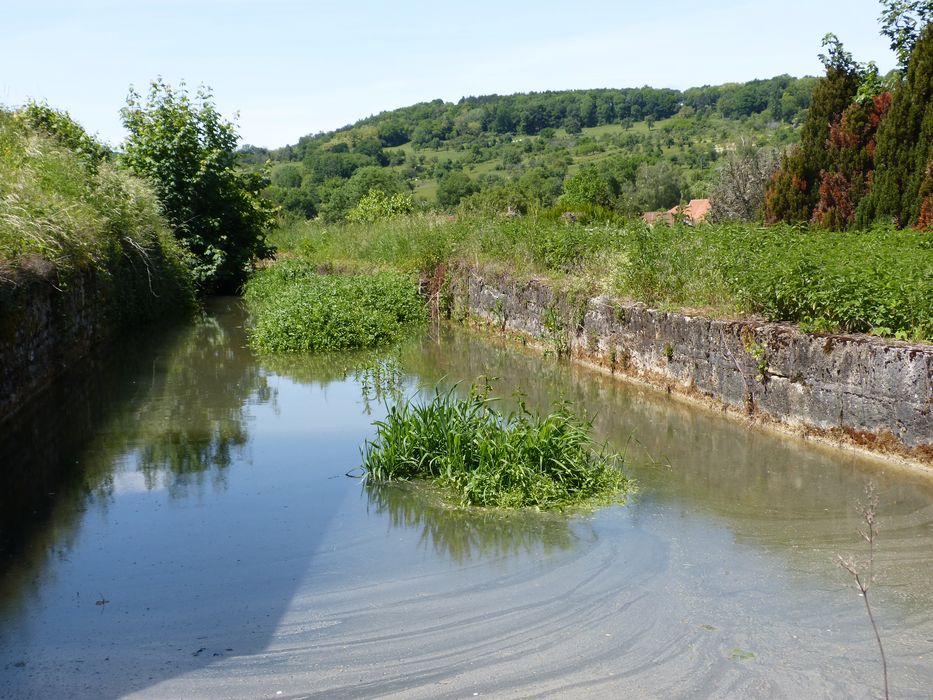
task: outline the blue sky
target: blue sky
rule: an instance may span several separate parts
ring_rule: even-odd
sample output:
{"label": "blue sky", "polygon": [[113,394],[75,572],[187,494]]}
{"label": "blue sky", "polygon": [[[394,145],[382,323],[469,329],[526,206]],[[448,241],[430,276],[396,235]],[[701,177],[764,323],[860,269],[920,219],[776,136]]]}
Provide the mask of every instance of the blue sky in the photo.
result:
{"label": "blue sky", "polygon": [[516,2],[477,0],[468,3],[268,0],[259,3],[245,0],[4,0],[0,13],[0,103],[13,107],[32,97],[68,111],[90,131],[115,145],[125,136],[118,117],[131,84],[143,93],[151,79],[160,75],[173,85],[184,79],[191,89],[202,83],[212,87],[218,107],[226,117],[239,112],[238,126],[244,142],[273,147],[295,142],[301,135],[336,128],[374,113],[436,98],[455,101],[463,96],[576,88],[651,86],[680,88],[788,74],[820,74],[820,41],[825,32],[834,31],[859,61],[876,60],[883,72],[895,66],[895,58],[878,32],[878,0],[753,2],[710,0],[706,2]]}

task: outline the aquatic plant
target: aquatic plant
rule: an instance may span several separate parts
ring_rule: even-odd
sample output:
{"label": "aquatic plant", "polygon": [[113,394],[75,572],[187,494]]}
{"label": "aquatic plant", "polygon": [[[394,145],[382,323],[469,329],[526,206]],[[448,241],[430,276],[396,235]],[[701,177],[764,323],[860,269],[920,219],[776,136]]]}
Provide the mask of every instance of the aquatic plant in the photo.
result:
{"label": "aquatic plant", "polygon": [[373,347],[386,344],[398,338],[408,326],[422,322],[426,319],[425,305],[418,293],[417,283],[410,277],[395,273],[343,276],[318,274],[312,265],[292,260],[261,271],[248,282],[244,293],[252,319],[248,332],[251,345],[261,352],[299,352]]}
{"label": "aquatic plant", "polygon": [[434,482],[464,505],[513,508],[528,507],[552,509],[620,502],[632,485],[619,469],[621,458],[594,444],[591,434],[592,422],[576,416],[568,403],[557,403],[550,414],[543,416],[531,410],[520,400],[518,410],[503,414],[492,406],[496,400],[474,387],[466,398],[458,398],[453,389],[443,392],[437,389],[431,402],[417,403],[407,400],[391,406],[385,420],[375,422],[378,436],[363,447],[363,471],[368,479],[379,481],[426,479]]}

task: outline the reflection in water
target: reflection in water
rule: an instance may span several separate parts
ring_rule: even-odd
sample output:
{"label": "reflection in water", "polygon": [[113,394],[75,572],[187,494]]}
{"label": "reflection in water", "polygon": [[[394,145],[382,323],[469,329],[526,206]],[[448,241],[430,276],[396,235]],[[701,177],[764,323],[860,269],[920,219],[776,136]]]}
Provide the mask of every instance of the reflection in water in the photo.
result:
{"label": "reflection in water", "polygon": [[[202,488],[207,478],[215,489],[225,489],[227,467],[242,455],[248,443],[249,406],[275,401],[275,392],[270,388],[266,374],[253,360],[246,344],[241,307],[235,299],[214,299],[210,315],[205,315],[163,348],[153,363],[146,397],[130,410],[120,412],[107,428],[104,443],[98,447],[101,460],[112,460],[105,455],[121,452],[128,444],[133,447],[124,460],[128,468],[142,472],[147,489],[166,488],[172,497],[180,497],[193,488]],[[222,323],[218,315],[226,316]]]}
{"label": "reflection in water", "polygon": [[371,505],[377,514],[388,516],[390,525],[395,528],[421,529],[420,543],[424,546],[432,546],[435,553],[459,564],[474,560],[495,558],[499,559],[520,554],[547,556],[561,550],[567,550],[584,540],[595,541],[596,533],[590,528],[588,537],[581,537],[578,527],[572,531],[569,518],[562,514],[537,513],[528,511],[505,512],[488,509],[455,507],[446,504],[439,493],[427,485],[407,483],[380,484],[368,482],[365,487]]}
{"label": "reflection in water", "polygon": [[[104,510],[115,497],[122,476],[133,472],[141,474],[146,489],[165,488],[172,497],[180,497],[209,481],[214,489],[225,489],[226,469],[248,443],[248,406],[275,400],[264,372],[251,360],[242,327],[243,313],[237,299],[214,299],[206,316],[182,327],[158,327],[149,334],[133,336],[52,387],[5,427],[8,438],[0,441],[0,464],[4,464],[4,488],[0,489],[0,572],[15,564],[15,572],[27,571],[23,557],[67,556],[73,546],[82,517],[90,504]],[[16,575],[5,583],[13,585]]]}
{"label": "reflection in water", "polygon": [[359,350],[336,353],[286,354],[265,356],[259,359],[265,369],[301,384],[324,387],[331,382],[351,379],[359,386],[365,415],[371,415],[375,406],[398,401],[402,395],[406,377],[402,367],[402,358],[421,351],[421,337],[417,336],[390,347],[374,350]]}
{"label": "reflection in water", "polygon": [[[0,697],[265,697],[270,695],[340,697],[532,696],[783,697],[870,697],[880,688],[877,650],[861,604],[834,556],[861,553],[856,505],[869,478],[878,485],[881,532],[875,561],[880,578],[872,591],[897,697],[928,697],[933,675],[928,658],[933,637],[933,490],[929,481],[870,461],[769,435],[598,374],[455,332],[408,341],[392,352],[254,359],[246,349],[239,307],[223,300],[200,322],[139,342],[20,416],[0,442],[5,487],[0,493]],[[418,389],[459,383],[462,391],[488,375],[507,409],[520,392],[532,409],[545,409],[562,396],[594,415],[595,435],[628,454],[627,470],[639,483],[638,499],[582,517],[523,512],[506,515],[447,507],[432,491],[404,485],[366,487],[343,477],[388,401]]]}

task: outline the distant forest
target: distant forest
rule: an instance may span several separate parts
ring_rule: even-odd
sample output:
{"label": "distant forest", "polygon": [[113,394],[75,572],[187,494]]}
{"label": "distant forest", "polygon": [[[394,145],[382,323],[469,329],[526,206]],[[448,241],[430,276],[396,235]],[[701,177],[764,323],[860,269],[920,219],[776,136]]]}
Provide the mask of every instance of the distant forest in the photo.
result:
{"label": "distant forest", "polygon": [[296,144],[272,150],[246,145],[240,151],[241,164],[250,169],[270,165],[271,184],[266,195],[293,215],[340,220],[373,188],[388,194],[411,193],[422,206],[454,207],[462,203],[496,207],[552,206],[565,191],[565,181],[582,171],[598,170],[606,191],[606,204],[627,212],[669,206],[689,197],[709,194],[715,160],[740,142],[762,146],[781,146],[798,141],[797,129],[805,120],[817,78],[782,75],[770,79],[678,90],[653,88],[599,89],[466,97],[454,104],[437,100],[381,113],[334,131],[302,137]]}

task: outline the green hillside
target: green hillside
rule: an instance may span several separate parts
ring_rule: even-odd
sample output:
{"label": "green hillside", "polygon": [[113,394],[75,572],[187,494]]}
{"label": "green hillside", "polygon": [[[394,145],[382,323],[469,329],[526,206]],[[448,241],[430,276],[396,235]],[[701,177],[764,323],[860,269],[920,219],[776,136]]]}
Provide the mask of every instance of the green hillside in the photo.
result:
{"label": "green hillside", "polygon": [[798,128],[805,118],[816,78],[795,78],[784,75],[767,80],[694,88],[682,91],[644,87],[618,90],[582,90],[464,98],[454,104],[438,100],[382,113],[335,131],[302,137],[298,143],[274,150],[245,146],[239,154],[246,168],[268,167],[271,184],[265,193],[291,215],[340,221],[371,188],[389,194],[412,193],[416,205],[449,209],[459,206],[482,211],[526,210],[551,207],[563,196],[572,200],[574,189],[587,191],[586,200],[622,214],[665,208],[692,198],[709,196],[719,158],[742,144],[752,147],[780,147],[798,141]]}

